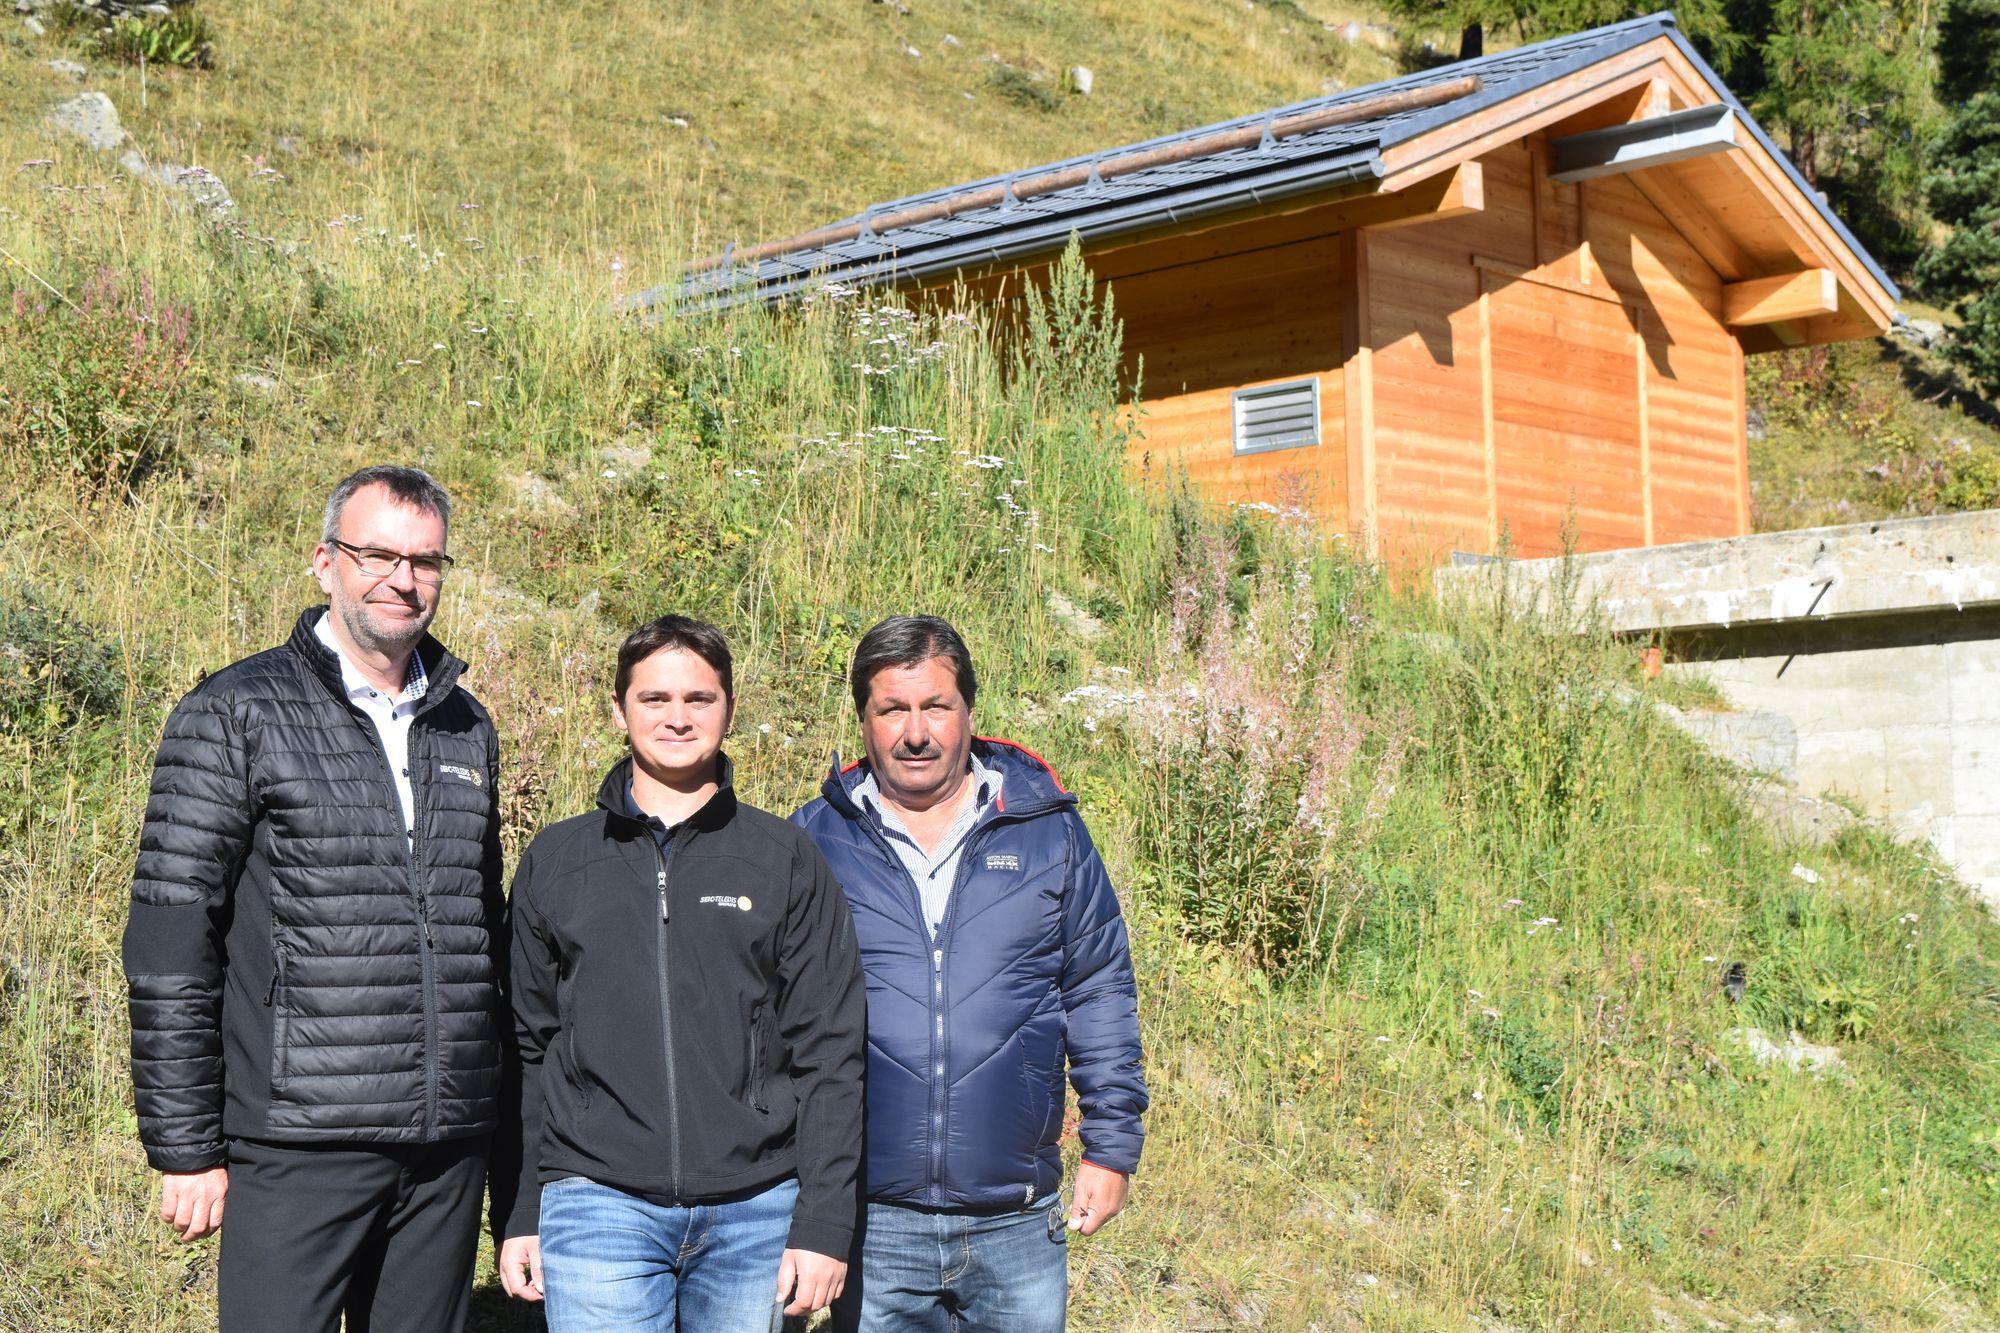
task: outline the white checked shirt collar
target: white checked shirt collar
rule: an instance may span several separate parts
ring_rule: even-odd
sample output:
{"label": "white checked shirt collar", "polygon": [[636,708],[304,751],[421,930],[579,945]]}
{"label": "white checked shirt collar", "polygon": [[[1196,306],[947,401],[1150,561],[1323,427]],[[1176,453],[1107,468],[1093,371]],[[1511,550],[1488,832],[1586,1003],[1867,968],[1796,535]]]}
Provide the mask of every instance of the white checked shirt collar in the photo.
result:
{"label": "white checked shirt collar", "polygon": [[863,778],[852,790],[852,798],[876,824],[917,887],[927,927],[934,938],[943,922],[965,843],[986,810],[1000,798],[1003,779],[1001,774],[972,757],[970,761],[971,796],[932,852],[925,852],[899,816],[881,800],[880,789],[871,769],[863,769]]}
{"label": "white checked shirt collar", "polygon": [[402,694],[392,697],[377,689],[346,656],[331,634],[331,611],[313,626],[317,638],[338,660],[346,697],[366,715],[376,728],[398,795],[405,831],[413,837],[414,799],[409,763],[409,734],[412,721],[428,689],[428,679],[419,654],[411,652]]}

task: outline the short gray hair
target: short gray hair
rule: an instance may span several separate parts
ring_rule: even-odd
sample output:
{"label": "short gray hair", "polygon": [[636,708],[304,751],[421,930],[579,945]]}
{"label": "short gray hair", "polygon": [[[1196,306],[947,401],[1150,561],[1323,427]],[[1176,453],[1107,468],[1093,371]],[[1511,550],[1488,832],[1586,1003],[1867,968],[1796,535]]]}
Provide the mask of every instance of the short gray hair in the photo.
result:
{"label": "short gray hair", "polygon": [[448,493],[429,473],[417,468],[398,465],[376,465],[356,471],[338,483],[325,504],[321,541],[330,544],[338,538],[341,518],[347,503],[358,492],[372,485],[385,486],[398,504],[425,514],[435,515],[449,529],[451,500]]}

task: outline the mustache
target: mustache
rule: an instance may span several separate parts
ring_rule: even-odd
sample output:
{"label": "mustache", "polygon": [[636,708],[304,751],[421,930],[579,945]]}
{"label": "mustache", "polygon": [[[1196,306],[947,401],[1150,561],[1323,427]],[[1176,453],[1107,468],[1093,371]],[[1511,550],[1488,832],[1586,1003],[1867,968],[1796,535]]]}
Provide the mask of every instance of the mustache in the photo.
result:
{"label": "mustache", "polygon": [[942,749],[934,742],[927,742],[923,745],[911,746],[900,743],[892,748],[890,757],[901,760],[918,759],[932,759],[941,757]]}

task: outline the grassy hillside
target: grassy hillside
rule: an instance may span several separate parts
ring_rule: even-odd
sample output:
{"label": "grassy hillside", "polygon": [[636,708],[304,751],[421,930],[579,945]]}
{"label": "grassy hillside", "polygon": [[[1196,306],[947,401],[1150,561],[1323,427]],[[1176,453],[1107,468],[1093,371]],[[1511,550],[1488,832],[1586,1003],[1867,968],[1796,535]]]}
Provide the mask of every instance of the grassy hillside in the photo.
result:
{"label": "grassy hillside", "polygon": [[[1637,1329],[1783,1321],[1804,1329],[1984,1328],[1999,1297],[1999,930],[1918,853],[1860,833],[1827,850],[1781,846],[1743,814],[1731,779],[1633,700],[1646,688],[1617,647],[1490,606],[1412,603],[1282,520],[1205,513],[1156,477],[1128,485],[1110,429],[1115,331],[1071,291],[1017,334],[829,292],[791,321],[619,323],[607,303],[723,233],[800,226],[870,198],[1303,95],[1386,57],[1325,42],[1293,7],[1179,0],[1148,6],[772,3],[725,31],[696,6],[445,8],[360,0],[306,24],[270,3],[216,8],[217,69],[135,71],[93,69],[155,158],[212,166],[240,201],[226,227],[35,128],[41,107],[74,88],[43,67],[60,35],[0,51],[0,451],[16,486],[0,534],[0,1264],[0,1329],[199,1328],[212,1319],[213,1246],[173,1246],[155,1219],[129,1107],[117,943],[150,753],[166,708],[202,672],[276,640],[314,592],[304,568],[320,496],[350,467],[393,456],[436,469],[462,505],[440,630],[503,725],[509,851],[544,819],[578,810],[616,748],[603,705],[612,647],[634,620],[673,607],[723,623],[740,651],[739,775],[751,799],[784,810],[811,793],[831,747],[853,748],[840,674],[857,633],[880,615],[923,607],[959,621],[983,663],[982,726],[1033,744],[1080,793],[1131,909],[1156,1109],[1131,1212],[1073,1256],[1079,1328]],[[1839,1046],[1845,1066],[1824,1079],[1756,1062],[1731,1031],[1748,1024]],[[1091,64],[1099,93],[1047,110],[980,60],[990,48],[1024,72]],[[527,1327],[485,1289],[481,1328]],[[1717,986],[1729,962],[1748,970],[1740,1005]]]}
{"label": "grassy hillside", "polygon": [[1754,528],[1780,530],[1909,515],[2000,507],[2000,408],[1973,395],[1939,355],[1896,337],[1752,358],[1745,381],[1752,410],[1750,455]]}
{"label": "grassy hillside", "polygon": [[[450,243],[503,221],[546,246],[588,238],[659,278],[672,254],[655,253],[662,213],[672,213],[714,245],[803,228],[885,198],[1319,94],[1329,78],[1359,85],[1394,72],[1378,41],[1341,42],[1319,21],[1369,11],[1324,0],[1299,5],[1160,0],[1136,18],[1125,5],[1044,0],[775,3],[721,8],[678,0],[652,5],[606,1],[445,7],[374,0],[306,15],[295,6],[253,0],[205,11],[216,31],[216,70],[190,78],[152,76],[142,110],[137,67],[96,73],[150,151],[239,179],[258,156],[288,177],[267,220],[283,217],[316,235],[323,222],[369,197],[392,201],[406,225],[435,225]],[[62,83],[23,59],[0,92],[14,120],[30,119]],[[1082,64],[1097,76],[1089,98],[1065,92],[1064,72]],[[61,54],[59,39],[32,44],[32,54]]]}

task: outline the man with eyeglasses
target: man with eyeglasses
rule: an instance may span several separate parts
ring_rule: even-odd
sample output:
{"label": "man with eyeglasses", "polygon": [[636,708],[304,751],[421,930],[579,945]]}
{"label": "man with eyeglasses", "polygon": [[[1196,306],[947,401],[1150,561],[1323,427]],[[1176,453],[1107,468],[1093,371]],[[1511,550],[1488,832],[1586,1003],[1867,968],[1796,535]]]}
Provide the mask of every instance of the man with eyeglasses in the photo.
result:
{"label": "man with eyeglasses", "polygon": [[428,634],[447,569],[448,494],[418,469],[379,465],[346,477],[329,497],[311,567],[329,603],[305,610],[286,643],[207,676],[172,710],[157,754],[124,939],[139,1136],[162,1181],[161,1215],[183,1242],[221,1231],[219,1302],[222,1330],[453,1332],[465,1323],[487,1159],[502,1076],[500,977],[505,957],[495,731],[485,709],[457,682],[464,665]]}

